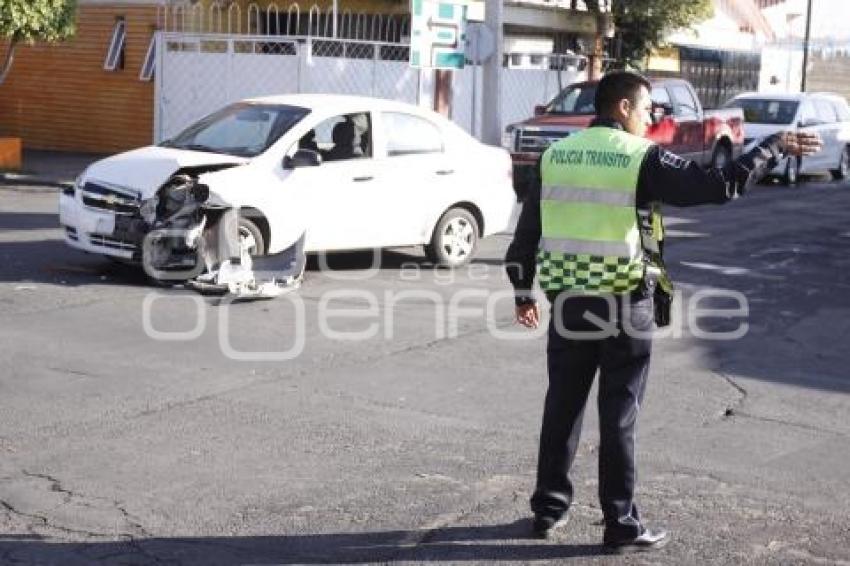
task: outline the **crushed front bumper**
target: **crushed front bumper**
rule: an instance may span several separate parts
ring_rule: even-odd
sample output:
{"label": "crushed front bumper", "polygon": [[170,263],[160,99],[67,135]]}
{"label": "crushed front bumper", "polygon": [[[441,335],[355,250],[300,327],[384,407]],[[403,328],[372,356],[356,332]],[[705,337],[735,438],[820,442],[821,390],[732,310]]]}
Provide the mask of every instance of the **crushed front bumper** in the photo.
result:
{"label": "crushed front bumper", "polygon": [[138,260],[140,256],[140,248],[138,244],[129,238],[116,233],[116,213],[108,210],[98,210],[83,204],[81,190],[72,191],[68,190],[59,194],[59,220],[64,232],[64,239],[69,246],[87,252],[131,260]]}

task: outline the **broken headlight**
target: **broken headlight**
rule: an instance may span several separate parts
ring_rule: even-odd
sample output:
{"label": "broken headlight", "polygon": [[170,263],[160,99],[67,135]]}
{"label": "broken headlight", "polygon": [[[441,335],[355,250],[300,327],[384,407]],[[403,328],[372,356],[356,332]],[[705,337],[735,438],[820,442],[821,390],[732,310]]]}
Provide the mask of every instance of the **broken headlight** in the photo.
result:
{"label": "broken headlight", "polygon": [[157,208],[159,201],[158,197],[152,197],[154,198],[147,199],[142,202],[139,211],[140,215],[147,223],[151,224],[155,221]]}

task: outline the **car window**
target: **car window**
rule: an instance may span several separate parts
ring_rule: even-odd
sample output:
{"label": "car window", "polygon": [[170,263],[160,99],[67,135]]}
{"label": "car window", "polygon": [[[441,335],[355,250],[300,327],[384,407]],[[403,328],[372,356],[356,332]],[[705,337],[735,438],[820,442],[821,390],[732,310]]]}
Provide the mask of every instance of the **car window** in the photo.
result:
{"label": "car window", "polygon": [[665,87],[653,87],[651,91],[651,99],[654,104],[671,104],[671,100],[668,92]]}
{"label": "car window", "polygon": [[309,113],[308,109],[283,105],[270,105],[247,103],[238,103],[226,107],[194,124],[173,138],[162,142],[161,146],[249,157],[253,157],[265,151],[285,133]]}
{"label": "car window", "polygon": [[675,111],[676,115],[689,116],[698,116],[697,105],[690,91],[683,85],[674,84],[669,88],[676,106]]}
{"label": "car window", "polygon": [[814,101],[814,104],[818,120],[822,123],[827,124],[835,123],[837,121],[837,117],[831,104],[828,101],[819,99]]}
{"label": "car window", "polygon": [[442,136],[438,127],[427,119],[409,114],[394,112],[383,112],[382,116],[387,138],[387,156],[395,156],[443,152]]}
{"label": "car window", "polygon": [[298,141],[298,149],[311,149],[319,152],[325,162],[372,157],[372,149],[371,120],[368,112],[339,115],[325,120],[309,131]]}
{"label": "car window", "polygon": [[819,121],[815,113],[815,109],[810,101],[807,100],[803,102],[800,113],[800,123],[806,125],[811,125]]}
{"label": "car window", "polygon": [[743,110],[745,122],[759,124],[791,124],[796,114],[799,102],[791,100],[759,99],[753,98],[741,98],[732,100],[725,105],[726,108],[739,108]]}
{"label": "car window", "polygon": [[578,86],[568,87],[556,96],[547,108],[547,113],[562,114],[595,114],[595,108],[594,102],[596,91],[596,84],[583,84]]}
{"label": "car window", "polygon": [[833,102],[836,113],[840,121],[845,122],[850,122],[850,109],[845,101],[840,101],[837,100]]}

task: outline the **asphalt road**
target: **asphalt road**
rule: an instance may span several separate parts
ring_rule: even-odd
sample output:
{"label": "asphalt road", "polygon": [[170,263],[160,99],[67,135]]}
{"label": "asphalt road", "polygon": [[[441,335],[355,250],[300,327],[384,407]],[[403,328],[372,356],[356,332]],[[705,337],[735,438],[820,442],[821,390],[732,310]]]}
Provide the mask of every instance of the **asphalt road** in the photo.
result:
{"label": "asphalt road", "polygon": [[[659,553],[622,558],[603,555],[596,488],[596,411],[590,406],[575,474],[578,491],[568,527],[551,542],[528,539],[528,497],[533,487],[536,444],[545,386],[544,340],[513,326],[509,288],[499,265],[509,236],[489,237],[473,266],[452,273],[432,270],[417,249],[384,252],[379,269],[370,272],[371,254],[337,254],[330,258],[331,273],[313,263],[299,293],[272,301],[227,304],[183,290],[154,289],[137,270],[65,248],[57,224],[55,194],[46,191],[0,189],[0,564],[197,564],[438,563],[449,564],[850,564],[850,341],[850,184],[810,183],[799,188],[761,187],[729,206],[670,211],[669,263],[688,308],[677,317],[676,333],[656,340],[651,380],[639,427],[639,501],[647,524],[669,527],[674,540]],[[699,307],[725,309],[723,317],[690,319]],[[743,325],[747,334],[735,340],[715,339]]]}

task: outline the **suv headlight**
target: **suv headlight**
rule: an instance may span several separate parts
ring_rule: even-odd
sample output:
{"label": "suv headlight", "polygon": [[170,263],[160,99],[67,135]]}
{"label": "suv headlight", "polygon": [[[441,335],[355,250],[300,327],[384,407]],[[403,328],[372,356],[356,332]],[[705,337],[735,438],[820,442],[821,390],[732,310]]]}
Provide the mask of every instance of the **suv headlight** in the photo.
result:
{"label": "suv headlight", "polygon": [[502,136],[502,147],[508,150],[513,150],[514,140],[514,134],[515,128],[513,125],[509,125],[505,130]]}

